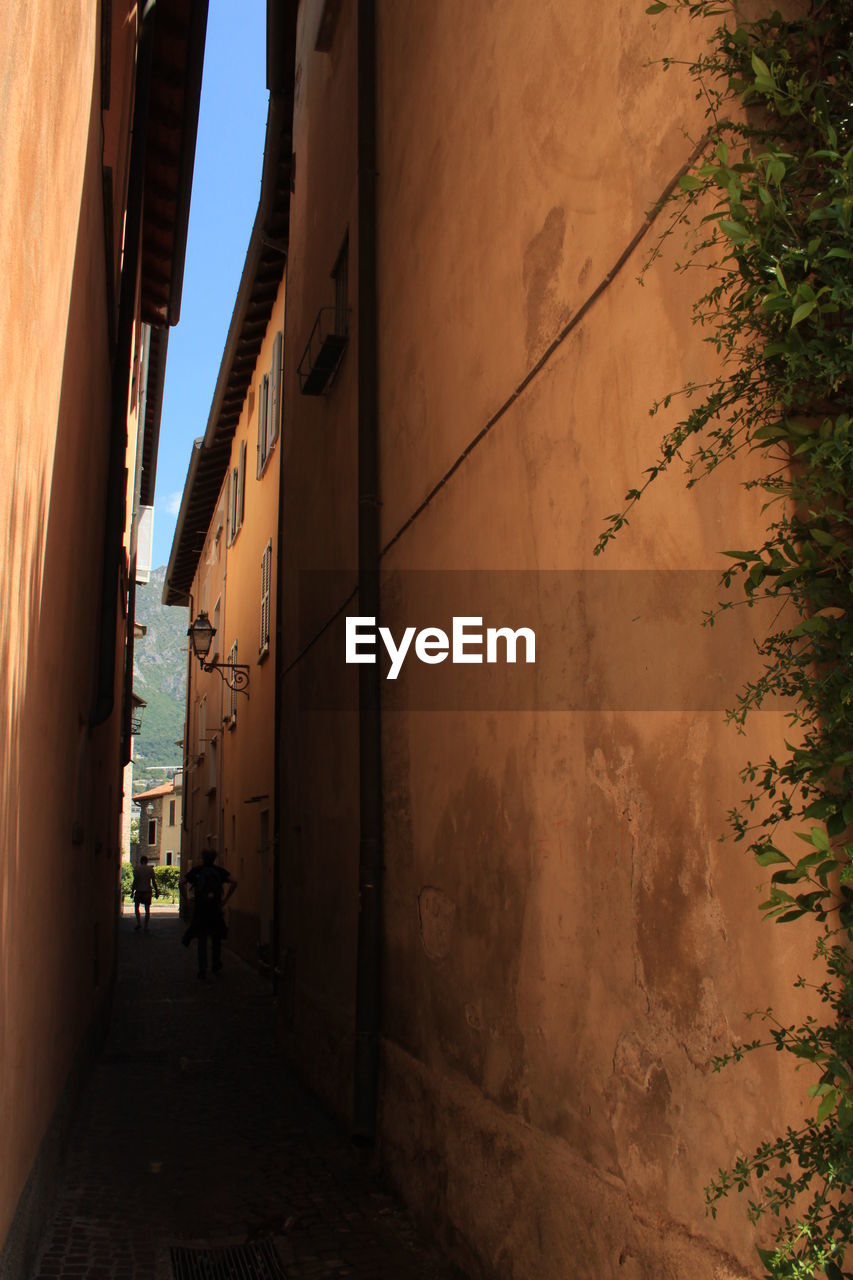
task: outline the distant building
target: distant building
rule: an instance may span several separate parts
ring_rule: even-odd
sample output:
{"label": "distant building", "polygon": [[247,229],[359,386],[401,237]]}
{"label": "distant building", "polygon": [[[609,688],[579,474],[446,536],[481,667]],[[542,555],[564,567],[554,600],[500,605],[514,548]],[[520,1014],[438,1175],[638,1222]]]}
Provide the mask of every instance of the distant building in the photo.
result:
{"label": "distant building", "polygon": [[178,771],[173,779],[156,787],[137,794],[133,799],[133,804],[139,807],[139,841],[134,847],[132,860],[135,865],[144,854],[149,862],[164,866],[181,866],[182,797],[183,793],[182,772]]}
{"label": "distant building", "polygon": [[[123,795],[121,821],[122,828],[121,843],[121,853],[122,861],[136,861],[132,855],[132,844],[131,835],[134,750],[134,739],[141,729],[141,717],[147,704],[136,692],[132,690],[131,695],[132,711],[130,749],[130,758],[123,769]],[[145,628],[137,623],[134,628],[135,639],[145,635]]]}

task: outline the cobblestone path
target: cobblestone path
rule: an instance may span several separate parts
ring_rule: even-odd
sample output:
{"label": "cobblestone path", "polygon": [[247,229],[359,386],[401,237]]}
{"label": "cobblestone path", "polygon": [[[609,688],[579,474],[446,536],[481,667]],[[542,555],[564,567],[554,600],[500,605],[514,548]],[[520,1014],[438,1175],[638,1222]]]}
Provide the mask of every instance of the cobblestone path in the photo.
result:
{"label": "cobblestone path", "polygon": [[172,1280],[171,1248],[237,1245],[255,1241],[273,1245],[284,1278],[357,1277],[361,1280],[459,1280],[460,1276],[419,1234],[396,1200],[384,1191],[306,1093],[290,1078],[275,1041],[274,1012],[268,984],[226,951],[224,973],[216,979],[196,980],[194,953],[181,948],[178,916],[156,913],[148,933],[134,933],[132,918],[124,916],[119,925],[119,969],[114,1012],[107,1044],[90,1081],[75,1128],[63,1185],[39,1261],[36,1280]]}

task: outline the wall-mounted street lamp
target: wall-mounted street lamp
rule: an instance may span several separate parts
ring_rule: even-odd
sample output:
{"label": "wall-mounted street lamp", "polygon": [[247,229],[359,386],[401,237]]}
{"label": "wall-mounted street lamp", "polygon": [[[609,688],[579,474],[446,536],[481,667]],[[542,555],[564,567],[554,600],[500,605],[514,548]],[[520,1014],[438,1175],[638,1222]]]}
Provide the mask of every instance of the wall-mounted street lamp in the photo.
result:
{"label": "wall-mounted street lamp", "polygon": [[221,662],[217,659],[211,662],[206,661],[216,630],[212,625],[206,611],[201,611],[190,626],[187,633],[190,638],[194,655],[199,659],[202,671],[216,671],[229,687],[237,692],[245,693],[248,698],[249,666],[230,662]]}

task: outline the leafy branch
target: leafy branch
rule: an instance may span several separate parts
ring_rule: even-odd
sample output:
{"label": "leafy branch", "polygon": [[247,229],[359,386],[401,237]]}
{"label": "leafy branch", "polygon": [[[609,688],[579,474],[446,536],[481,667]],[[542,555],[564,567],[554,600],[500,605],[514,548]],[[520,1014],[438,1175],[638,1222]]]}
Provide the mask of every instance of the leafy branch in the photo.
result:
{"label": "leafy branch", "polygon": [[[853,1141],[853,843],[845,838],[853,820],[853,199],[853,0],[814,0],[795,18],[774,11],[755,21],[742,18],[735,0],[657,0],[646,12],[719,20],[703,52],[687,65],[705,109],[707,132],[700,156],[670,198],[670,217],[643,271],[651,269],[671,236],[684,235],[687,256],[676,269],[699,271],[707,286],[694,303],[693,320],[718,355],[718,375],[703,384],[689,383],[652,405],[652,416],[684,397],[686,411],[664,435],[657,459],[606,522],[595,552],[604,552],[653,482],[678,462],[686,468],[688,489],[723,463],[745,455],[762,460],[761,474],[743,483],[765,494],[763,536],[754,548],[727,551],[723,585],[739,585],[746,607],[771,599],[780,605],[771,631],[759,643],[762,673],[738,693],[727,718],[738,728],[772,696],[786,699],[791,737],[784,757],[749,763],[740,776],[748,794],[728,814],[735,841],[744,841],[761,868],[772,868],[763,914],[777,924],[808,920],[818,927],[817,957],[826,967],[827,979],[813,988],[829,1016],[789,1026],[763,1011],[768,1034],[714,1061],[717,1069],[769,1046],[811,1066],[818,1074],[809,1091],[816,1107],[814,1119],[739,1157],[705,1189],[709,1212],[734,1189],[747,1195],[749,1218],[774,1222],[775,1246],[758,1251],[769,1277],[853,1277]],[[790,847],[798,837],[807,850]]]}

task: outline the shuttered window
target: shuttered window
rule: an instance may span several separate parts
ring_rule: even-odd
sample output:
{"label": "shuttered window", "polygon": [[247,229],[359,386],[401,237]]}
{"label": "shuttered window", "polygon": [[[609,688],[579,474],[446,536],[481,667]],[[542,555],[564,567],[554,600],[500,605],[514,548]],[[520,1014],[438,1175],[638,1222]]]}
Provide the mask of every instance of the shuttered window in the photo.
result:
{"label": "shuttered window", "polygon": [[281,396],[283,333],[279,330],[274,338],[272,364],[268,373],[263,376],[259,386],[258,411],[257,478],[262,475],[279,434],[281,411]]}
{"label": "shuttered window", "polygon": [[258,399],[258,436],[257,477],[260,477],[264,469],[268,452],[268,390],[269,378],[266,374],[261,382],[260,393]]}
{"label": "shuttered window", "polygon": [[244,518],[245,508],[245,479],[246,457],[247,452],[245,440],[240,445],[238,476],[237,513],[237,530],[241,529]]}
{"label": "shuttered window", "polygon": [[269,650],[270,630],[271,565],[272,553],[272,542],[270,538],[262,557],[261,572],[261,595],[260,638],[259,651],[262,655]]}
{"label": "shuttered window", "polygon": [[230,474],[228,500],[228,544],[232,544],[237,532],[237,483],[238,469],[234,468]]}
{"label": "shuttered window", "polygon": [[197,715],[197,754],[200,756],[204,754],[206,746],[206,695],[198,702]]}
{"label": "shuttered window", "polygon": [[270,451],[279,435],[281,412],[282,353],[283,345],[283,336],[282,331],[278,331],[274,341],[271,375],[271,405],[268,431],[269,447]]}
{"label": "shuttered window", "polygon": [[[228,718],[232,727],[236,724],[237,714],[237,689],[229,684],[228,689],[229,706],[228,709]],[[228,656],[228,662],[236,667],[238,660],[238,643],[235,639]]]}

